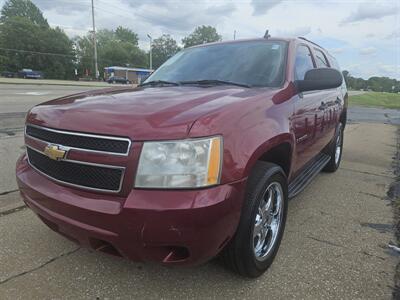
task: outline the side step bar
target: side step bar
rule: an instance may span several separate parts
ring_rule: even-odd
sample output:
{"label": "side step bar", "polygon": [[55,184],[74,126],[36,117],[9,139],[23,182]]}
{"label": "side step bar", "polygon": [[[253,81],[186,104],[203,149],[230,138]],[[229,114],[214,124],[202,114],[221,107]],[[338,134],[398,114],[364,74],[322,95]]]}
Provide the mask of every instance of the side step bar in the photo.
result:
{"label": "side step bar", "polygon": [[325,166],[330,160],[330,156],[324,153],[320,153],[315,160],[298,175],[289,185],[288,190],[289,194],[289,198],[293,198],[303,190],[312,180]]}

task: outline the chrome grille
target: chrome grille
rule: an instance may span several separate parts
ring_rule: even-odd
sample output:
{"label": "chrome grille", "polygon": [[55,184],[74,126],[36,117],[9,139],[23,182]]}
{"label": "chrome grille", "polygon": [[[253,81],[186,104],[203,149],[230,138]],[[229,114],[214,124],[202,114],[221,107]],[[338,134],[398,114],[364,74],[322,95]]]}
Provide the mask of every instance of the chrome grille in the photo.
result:
{"label": "chrome grille", "polygon": [[27,125],[25,132],[27,136],[43,141],[61,145],[82,150],[104,152],[122,155],[128,155],[130,144],[130,140],[126,138],[111,137],[66,131],[62,131],[33,125]]}
{"label": "chrome grille", "polygon": [[[38,172],[58,182],[68,185],[85,189],[116,193],[121,191],[125,171],[125,167],[112,165],[96,163],[91,158],[90,162],[85,161],[85,155],[83,161],[69,159],[69,151],[84,151],[109,155],[128,156],[131,142],[128,138],[111,137],[51,129],[35,125],[27,124],[25,131],[27,146],[27,153],[29,164]],[[56,159],[47,152],[50,146],[65,150],[67,152],[65,156]],[[33,141],[39,141],[39,144]]]}
{"label": "chrome grille", "polygon": [[93,164],[73,161],[60,161],[52,160],[42,153],[27,146],[27,152],[30,165],[43,174],[57,181],[79,187],[97,190],[116,192],[120,191],[124,172],[124,168],[111,166]]}

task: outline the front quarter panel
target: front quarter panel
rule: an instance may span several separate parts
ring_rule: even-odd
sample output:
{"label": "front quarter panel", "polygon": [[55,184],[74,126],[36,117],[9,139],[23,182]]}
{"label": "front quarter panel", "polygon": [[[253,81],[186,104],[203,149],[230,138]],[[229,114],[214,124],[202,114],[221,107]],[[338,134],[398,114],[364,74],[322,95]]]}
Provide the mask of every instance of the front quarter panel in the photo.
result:
{"label": "front quarter panel", "polygon": [[287,86],[284,88],[266,92],[259,92],[255,95],[247,98],[243,101],[233,103],[223,109],[219,110],[197,119],[190,131],[190,137],[196,137],[216,135],[222,135],[224,146],[221,179],[222,184],[239,180],[248,176],[253,166],[260,157],[270,149],[282,143],[287,142],[292,146],[294,138],[290,126],[290,119],[293,113],[293,105],[290,100],[292,86]]}

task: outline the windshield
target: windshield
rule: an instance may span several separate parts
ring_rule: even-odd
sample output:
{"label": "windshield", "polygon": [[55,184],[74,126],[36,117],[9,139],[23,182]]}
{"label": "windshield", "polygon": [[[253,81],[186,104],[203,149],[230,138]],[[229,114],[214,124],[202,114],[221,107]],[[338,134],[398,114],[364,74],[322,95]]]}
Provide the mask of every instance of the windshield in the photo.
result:
{"label": "windshield", "polygon": [[280,86],[283,81],[287,43],[282,41],[255,41],[251,42],[224,43],[186,49],[178,53],[168,60],[147,79],[145,83],[153,81],[183,82],[188,81],[192,81],[215,80],[238,83],[251,86],[260,86],[273,87]]}

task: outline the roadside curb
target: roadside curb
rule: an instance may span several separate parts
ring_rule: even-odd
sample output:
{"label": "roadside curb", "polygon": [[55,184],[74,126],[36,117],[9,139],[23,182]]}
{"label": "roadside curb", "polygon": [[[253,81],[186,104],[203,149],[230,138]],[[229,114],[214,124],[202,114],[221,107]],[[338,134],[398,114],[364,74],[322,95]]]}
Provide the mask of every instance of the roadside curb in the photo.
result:
{"label": "roadside curb", "polygon": [[2,217],[22,210],[26,208],[27,207],[25,203],[23,202],[18,189],[13,189],[15,190],[12,190],[0,193],[0,217]]}
{"label": "roadside curb", "polygon": [[17,212],[25,209],[28,208],[25,204],[21,204],[23,205],[14,206],[6,207],[0,209],[0,217],[1,217]]}

